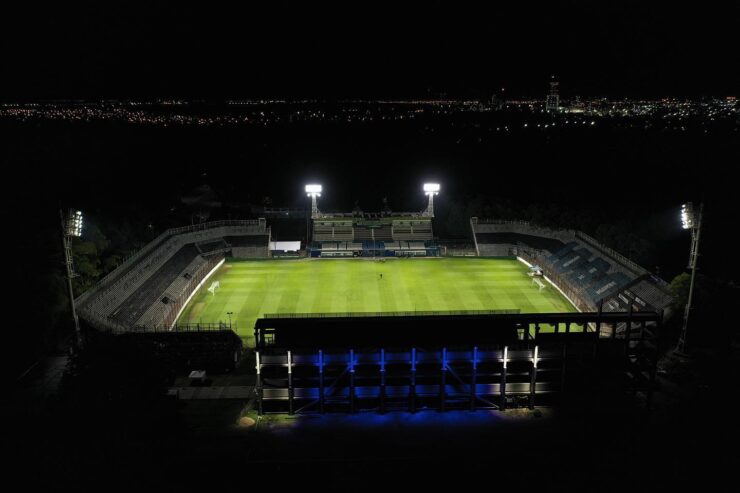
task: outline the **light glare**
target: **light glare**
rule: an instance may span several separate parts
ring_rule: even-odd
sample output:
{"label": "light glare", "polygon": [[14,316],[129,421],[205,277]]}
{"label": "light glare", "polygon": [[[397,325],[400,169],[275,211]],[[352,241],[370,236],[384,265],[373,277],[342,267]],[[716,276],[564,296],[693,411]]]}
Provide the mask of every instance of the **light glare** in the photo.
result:
{"label": "light glare", "polygon": [[322,191],[322,185],[318,184],[309,184],[305,186],[305,190],[309,197],[310,196],[320,196]]}
{"label": "light glare", "polygon": [[83,219],[81,211],[69,210],[66,223],[66,233],[68,236],[79,237],[81,236],[83,225]]}
{"label": "light glare", "polygon": [[681,213],[681,220],[683,229],[689,229],[693,227],[694,223],[694,216],[693,207],[692,203],[682,204]]}

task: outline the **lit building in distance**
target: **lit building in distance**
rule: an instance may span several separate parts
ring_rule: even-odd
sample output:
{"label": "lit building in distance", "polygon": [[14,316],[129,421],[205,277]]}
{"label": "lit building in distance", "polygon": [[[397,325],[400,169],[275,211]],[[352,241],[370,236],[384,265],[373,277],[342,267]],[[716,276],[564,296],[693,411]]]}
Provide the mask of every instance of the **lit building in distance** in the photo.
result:
{"label": "lit building in distance", "polygon": [[559,110],[559,94],[558,89],[559,83],[556,81],[554,76],[551,76],[550,84],[550,91],[546,98],[545,108],[547,112],[553,112]]}

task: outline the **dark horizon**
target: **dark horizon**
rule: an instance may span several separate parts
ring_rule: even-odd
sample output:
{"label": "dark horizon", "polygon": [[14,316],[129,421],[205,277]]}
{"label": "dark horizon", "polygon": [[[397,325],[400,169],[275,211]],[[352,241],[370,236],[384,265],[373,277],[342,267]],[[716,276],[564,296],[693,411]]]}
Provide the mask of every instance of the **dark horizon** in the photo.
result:
{"label": "dark horizon", "polygon": [[36,12],[19,10],[6,17],[14,20],[2,35],[6,51],[3,101],[50,99],[146,99],[161,98],[218,99],[303,98],[327,100],[447,97],[480,99],[505,91],[509,97],[543,97],[551,74],[558,76],[562,96],[640,98],[721,96],[736,95],[740,77],[734,69],[733,20],[739,18],[740,6],[702,4],[689,10],[652,4],[592,5],[581,1],[513,7],[462,5],[438,1],[431,4],[342,8],[323,6],[311,9],[288,4],[204,12],[188,7],[150,6],[146,8],[103,6],[86,8],[63,5]]}

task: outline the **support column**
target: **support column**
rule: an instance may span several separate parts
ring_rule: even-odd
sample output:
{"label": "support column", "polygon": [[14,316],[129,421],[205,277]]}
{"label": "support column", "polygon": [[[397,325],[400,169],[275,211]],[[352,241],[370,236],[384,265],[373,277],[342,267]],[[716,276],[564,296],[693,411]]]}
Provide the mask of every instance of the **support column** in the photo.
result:
{"label": "support column", "polygon": [[349,370],[350,386],[349,393],[350,413],[355,413],[355,384],[354,377],[355,379],[354,358],[354,350],[350,348],[349,355]]}
{"label": "support column", "polygon": [[596,333],[594,341],[593,355],[595,362],[598,356],[599,342],[602,322],[603,300],[600,300],[598,307],[597,316],[596,327],[595,331]]}
{"label": "support column", "polygon": [[440,406],[440,410],[445,412],[446,398],[446,383],[447,361],[447,347],[442,348],[442,361],[441,365],[440,386],[439,390]]}
{"label": "support column", "polygon": [[500,392],[500,406],[501,410],[506,409],[506,387],[508,356],[508,346],[504,346],[503,363],[501,375]]}
{"label": "support column", "polygon": [[538,360],[538,347],[539,346],[535,345],[533,355],[531,372],[530,373],[530,388],[529,405],[529,409],[533,409],[535,405],[536,387],[537,372]]}
{"label": "support column", "polygon": [[261,364],[259,351],[255,351],[256,361],[256,382],[255,384],[257,397],[258,411],[258,415],[261,416],[263,415],[263,390],[261,378]]}
{"label": "support column", "polygon": [[385,413],[385,390],[386,383],[385,379],[386,375],[385,368],[385,351],[381,347],[380,354],[380,412]]}
{"label": "support column", "polygon": [[322,415],[324,412],[324,404],[325,400],[324,389],[324,373],[323,366],[324,368],[323,359],[323,351],[319,350],[318,356],[319,360],[319,411]]}
{"label": "support column", "polygon": [[567,349],[567,343],[563,343],[562,348],[562,353],[561,376],[561,398],[564,398],[565,389],[566,385],[567,357],[568,356]]}
{"label": "support column", "polygon": [[652,402],[656,377],[657,379],[657,370],[660,353],[658,350],[657,341],[659,340],[663,317],[661,312],[660,317],[656,322],[655,332],[653,342],[656,346],[653,351],[653,354],[650,360],[652,366],[650,370],[650,377],[648,390],[646,398],[646,409],[650,411]]}
{"label": "support column", "polygon": [[410,412],[414,413],[416,410],[416,348],[411,348],[411,368],[409,396]]}
{"label": "support column", "polygon": [[294,393],[292,377],[292,355],[291,351],[287,351],[288,373],[288,386],[289,408],[289,415],[294,415]]}
{"label": "support column", "polygon": [[472,357],[472,371],[470,389],[470,410],[474,411],[476,407],[477,387],[477,358],[478,348],[473,346]]}

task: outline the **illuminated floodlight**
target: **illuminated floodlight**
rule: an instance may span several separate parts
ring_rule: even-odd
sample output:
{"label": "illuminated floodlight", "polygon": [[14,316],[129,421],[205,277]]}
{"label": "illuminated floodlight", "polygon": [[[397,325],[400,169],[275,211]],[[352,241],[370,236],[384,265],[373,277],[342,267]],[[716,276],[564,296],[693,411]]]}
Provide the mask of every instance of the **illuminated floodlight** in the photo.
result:
{"label": "illuminated floodlight", "polygon": [[437,183],[425,183],[423,186],[424,193],[428,196],[429,200],[427,208],[423,213],[424,216],[430,217],[434,217],[433,197],[439,194],[440,189],[440,185]]}
{"label": "illuminated floodlight", "polygon": [[82,232],[83,222],[82,212],[77,210],[70,209],[68,213],[66,223],[65,232],[67,236],[76,237],[80,237]]}
{"label": "illuminated floodlight", "polygon": [[427,194],[433,193],[437,194],[440,190],[440,185],[437,183],[425,183],[423,186],[424,192]]}
{"label": "illuminated floodlight", "polygon": [[682,225],[683,229],[691,229],[694,225],[694,215],[693,206],[691,202],[682,205],[681,212],[681,217]]}
{"label": "illuminated floodlight", "polygon": [[321,196],[322,189],[322,185],[318,184],[306,184],[305,187],[305,191],[307,194],[307,196],[311,198],[312,205],[312,209],[311,216],[314,219],[319,218],[320,214],[318,209],[317,198]]}
{"label": "illuminated floodlight", "polygon": [[305,190],[307,194],[307,196],[321,196],[322,189],[322,185],[318,184],[309,184],[305,186]]}

